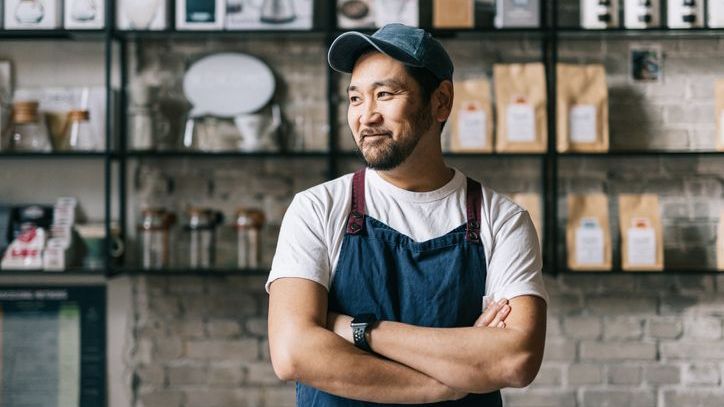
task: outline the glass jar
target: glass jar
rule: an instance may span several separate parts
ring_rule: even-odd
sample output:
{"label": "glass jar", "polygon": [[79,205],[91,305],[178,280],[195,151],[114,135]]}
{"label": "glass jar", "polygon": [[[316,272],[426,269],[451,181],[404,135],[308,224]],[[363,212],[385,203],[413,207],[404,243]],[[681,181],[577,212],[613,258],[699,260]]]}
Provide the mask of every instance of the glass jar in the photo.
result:
{"label": "glass jar", "polygon": [[215,265],[216,243],[216,229],[223,221],[223,214],[216,210],[205,208],[192,208],[187,211],[187,218],[184,228],[184,240],[183,251],[188,257],[188,264],[189,268],[210,268]]}
{"label": "glass jar", "polygon": [[43,4],[41,0],[19,0],[15,9],[15,17],[17,22],[21,24],[38,24],[43,20],[45,13]]}
{"label": "glass jar", "polygon": [[170,232],[172,226],[176,220],[175,214],[164,209],[156,208],[146,209],[142,212],[141,220],[138,225],[141,259],[141,267],[144,269],[161,269],[170,267],[170,249],[172,246],[172,235]]}
{"label": "glass jar", "polygon": [[29,152],[52,152],[52,147],[47,128],[44,121],[38,111],[38,101],[24,101],[14,103],[13,105],[11,122],[6,135],[6,142],[10,151]]}
{"label": "glass jar", "polygon": [[265,221],[265,216],[262,210],[250,208],[240,208],[237,212],[236,224],[238,239],[238,268],[243,269],[255,269],[260,267],[262,255],[261,242],[261,231]]}
{"label": "glass jar", "polygon": [[128,137],[130,150],[154,150],[158,148],[167,137],[170,129],[170,122],[162,115],[158,101],[158,88],[141,83],[134,83],[129,87],[130,95],[130,103],[128,109]]}
{"label": "glass jar", "polygon": [[70,150],[77,151],[93,151],[99,149],[98,140],[89,120],[89,112],[86,110],[71,110],[68,115],[68,120],[64,137],[69,146]]}

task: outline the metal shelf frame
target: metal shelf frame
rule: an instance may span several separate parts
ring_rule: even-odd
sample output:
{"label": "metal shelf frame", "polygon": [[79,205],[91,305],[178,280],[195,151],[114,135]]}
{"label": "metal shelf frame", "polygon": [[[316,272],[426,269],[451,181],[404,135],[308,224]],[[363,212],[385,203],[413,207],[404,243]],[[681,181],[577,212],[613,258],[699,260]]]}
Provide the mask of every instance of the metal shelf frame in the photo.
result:
{"label": "metal shelf frame", "polygon": [[[249,159],[326,159],[328,180],[339,176],[340,162],[358,157],[356,152],[341,150],[338,141],[338,105],[343,102],[337,92],[340,76],[330,68],[326,66],[326,104],[329,129],[327,151],[270,153],[162,151],[132,151],[128,149],[127,130],[127,95],[130,76],[128,62],[129,44],[143,46],[144,42],[161,41],[186,41],[268,39],[314,39],[323,43],[326,51],[337,36],[345,31],[336,28],[335,1],[324,0],[324,13],[316,20],[314,29],[305,31],[237,31],[175,31],[171,20],[171,28],[163,31],[123,31],[115,29],[115,0],[110,0],[106,12],[106,28],[101,30],[0,30],[0,41],[102,41],[104,45],[106,96],[106,151],[97,152],[21,153],[0,152],[0,160],[104,160],[104,195],[106,236],[111,236],[111,227],[116,211],[122,239],[126,237],[128,212],[127,167],[132,160],[167,160],[180,159],[209,160],[218,158]],[[540,158],[544,225],[544,272],[580,274],[586,272],[565,270],[565,262],[559,258],[557,247],[561,242],[557,226],[558,174],[558,161],[574,158],[605,159],[609,157],[724,157],[724,152],[649,150],[611,151],[604,153],[560,153],[556,151],[556,75],[555,70],[560,42],[578,39],[632,37],[665,39],[674,38],[724,38],[724,29],[672,29],[662,28],[642,30],[621,29],[591,30],[558,26],[558,0],[542,0],[540,28],[524,29],[495,29],[490,27],[473,29],[431,29],[426,19],[421,19],[421,25],[437,37],[445,39],[488,41],[504,38],[527,39],[540,42],[542,61],[546,67],[548,145],[546,152],[525,154],[503,153],[445,153],[445,158],[495,159]],[[107,278],[119,275],[155,275],[182,276],[186,275],[223,276],[265,275],[266,270],[173,270],[143,271],[128,265],[117,267],[109,254],[104,261]],[[665,270],[664,273],[717,273],[712,270]],[[0,271],[0,275],[28,275],[27,271]],[[98,273],[90,270],[66,271],[70,275]],[[105,252],[110,254],[111,242],[107,238]],[[63,273],[30,272],[43,275],[59,275]],[[637,273],[614,270],[606,273]],[[371,34],[375,30],[360,30]],[[120,81],[120,88],[113,87]]]}

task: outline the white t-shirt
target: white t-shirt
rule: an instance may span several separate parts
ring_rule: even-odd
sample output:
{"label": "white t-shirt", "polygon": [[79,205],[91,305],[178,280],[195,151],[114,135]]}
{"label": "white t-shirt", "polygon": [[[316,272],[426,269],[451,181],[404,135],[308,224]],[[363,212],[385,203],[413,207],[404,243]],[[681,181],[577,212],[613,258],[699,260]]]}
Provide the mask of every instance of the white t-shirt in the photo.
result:
{"label": "white t-shirt", "polygon": [[[353,174],[348,174],[296,194],[284,216],[270,274],[265,286],[267,293],[273,280],[285,277],[305,278],[317,282],[329,290],[340,254],[351,204]],[[528,213],[506,197],[482,186],[481,234],[487,266],[486,297],[511,299],[523,295],[536,295],[548,302],[548,296],[543,283],[540,247],[536,232]],[[366,214],[380,221],[417,242],[425,241],[442,236],[466,222],[466,176],[456,168],[454,178],[441,188],[428,192],[411,192],[388,183],[373,170],[367,168],[365,179]]]}

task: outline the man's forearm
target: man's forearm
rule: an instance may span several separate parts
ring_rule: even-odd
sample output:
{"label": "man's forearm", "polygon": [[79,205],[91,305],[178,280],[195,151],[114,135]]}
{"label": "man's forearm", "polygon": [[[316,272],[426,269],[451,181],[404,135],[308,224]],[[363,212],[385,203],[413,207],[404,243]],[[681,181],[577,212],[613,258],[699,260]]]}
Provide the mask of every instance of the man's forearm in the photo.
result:
{"label": "man's forearm", "polygon": [[436,380],[420,372],[396,362],[383,359],[358,349],[329,330],[317,326],[305,328],[297,337],[295,348],[290,357],[293,368],[293,377],[287,379],[296,380],[323,391],[343,397],[378,403],[420,404],[447,400],[451,398],[459,398],[454,391]]}

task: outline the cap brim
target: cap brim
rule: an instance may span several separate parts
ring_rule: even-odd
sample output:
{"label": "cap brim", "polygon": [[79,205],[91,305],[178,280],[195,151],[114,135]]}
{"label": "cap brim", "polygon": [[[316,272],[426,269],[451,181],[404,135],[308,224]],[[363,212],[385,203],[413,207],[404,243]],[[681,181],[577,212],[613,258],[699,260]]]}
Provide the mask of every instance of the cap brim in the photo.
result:
{"label": "cap brim", "polygon": [[356,31],[351,31],[343,34],[336,38],[330,47],[328,54],[328,62],[331,68],[338,72],[351,73],[357,60],[362,53],[368,49],[372,48],[401,62],[406,65],[417,67],[422,66],[413,56],[399,49],[398,47],[387,42]]}

